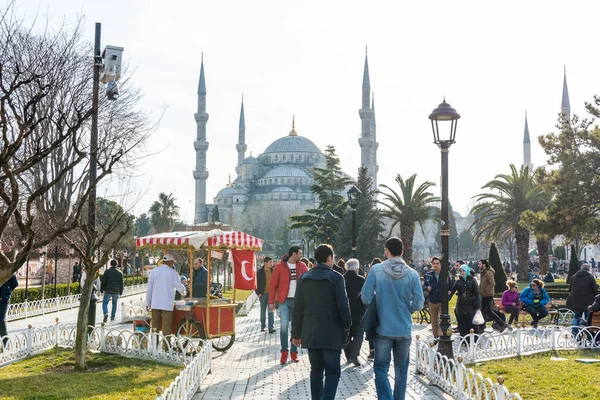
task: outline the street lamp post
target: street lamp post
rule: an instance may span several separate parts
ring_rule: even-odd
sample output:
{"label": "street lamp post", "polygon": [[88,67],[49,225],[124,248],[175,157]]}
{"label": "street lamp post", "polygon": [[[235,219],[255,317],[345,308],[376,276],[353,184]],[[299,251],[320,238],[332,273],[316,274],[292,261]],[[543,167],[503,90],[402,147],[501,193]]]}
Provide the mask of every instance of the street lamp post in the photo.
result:
{"label": "street lamp post", "polygon": [[[448,307],[448,277],[449,255],[449,232],[448,209],[449,200],[448,197],[448,154],[450,146],[455,143],[455,139],[457,122],[460,116],[445,100],[445,97],[443,101],[429,116],[432,127],[434,142],[440,148],[441,154],[441,171],[442,175],[441,228],[442,266],[440,279],[441,281],[441,304],[440,327],[442,331],[442,335],[438,344],[438,352],[443,355],[453,359],[453,353],[451,337],[452,332]],[[448,127],[440,133],[440,125]]]}
{"label": "street lamp post", "polygon": [[459,252],[459,238],[457,234],[456,239],[456,260],[459,260],[460,259]]}
{"label": "street lamp post", "polygon": [[302,236],[301,243],[302,251],[304,254],[304,249],[306,242],[304,238]]}
{"label": "street lamp post", "polygon": [[55,299],[57,296],[57,285],[58,265],[58,253],[59,249],[57,244],[55,244],[55,260],[54,277],[53,275],[54,281],[54,288],[53,290]]}
{"label": "street lamp post", "polygon": [[352,250],[353,258],[356,258],[356,209],[359,203],[361,195],[361,192],[354,184],[347,192],[349,206],[350,206],[352,210]]}
{"label": "street lamp post", "polygon": [[47,253],[48,249],[46,244],[41,249],[43,258],[42,267],[42,299],[46,298],[45,297],[45,284],[47,272],[46,267],[47,257]]}
{"label": "street lamp post", "polygon": [[336,216],[329,211],[323,215],[325,222],[327,226],[327,242],[330,246],[332,244],[331,229],[331,223],[332,219]]}
{"label": "street lamp post", "polygon": [[68,285],[68,295],[69,297],[71,293],[72,273],[72,258],[74,254],[74,248],[71,246],[69,249],[69,271],[67,279]]}

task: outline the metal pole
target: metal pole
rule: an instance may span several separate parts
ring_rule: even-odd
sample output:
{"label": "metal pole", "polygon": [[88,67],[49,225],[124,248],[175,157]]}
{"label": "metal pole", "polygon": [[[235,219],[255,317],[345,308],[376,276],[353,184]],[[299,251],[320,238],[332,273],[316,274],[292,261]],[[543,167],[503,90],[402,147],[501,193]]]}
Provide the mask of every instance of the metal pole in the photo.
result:
{"label": "metal pole", "polygon": [[[95,30],[94,58],[93,81],[92,116],[91,126],[90,147],[90,171],[89,176],[90,194],[88,200],[88,230],[92,238],[95,234],[96,216],[96,190],[97,168],[98,127],[99,91],[100,70],[101,62],[101,55],[100,51],[101,41],[101,23],[95,23]],[[88,246],[92,246],[91,242]]]}
{"label": "metal pole", "polygon": [[352,248],[353,258],[356,258],[356,210],[354,207],[352,210]]}
{"label": "metal pole", "polygon": [[71,292],[72,275],[71,270],[72,267],[71,266],[72,262],[71,249],[69,249],[69,255],[68,274],[67,280],[68,286],[68,296],[70,296]]}
{"label": "metal pole", "polygon": [[450,143],[441,141],[440,146],[441,151],[442,177],[442,191],[441,214],[442,223],[441,232],[442,261],[441,276],[441,304],[440,327],[442,331],[442,335],[438,344],[438,352],[450,358],[453,358],[453,350],[452,346],[450,317],[448,307],[448,277],[449,255],[449,232],[448,209],[449,200],[448,197],[448,155]]}
{"label": "metal pole", "polygon": [[54,296],[56,299],[57,295],[57,284],[58,264],[58,245],[55,245],[55,260],[54,277]]}
{"label": "metal pole", "polygon": [[25,295],[25,299],[29,298],[28,297],[28,287],[29,269],[29,257],[27,258],[26,271],[26,280]]}

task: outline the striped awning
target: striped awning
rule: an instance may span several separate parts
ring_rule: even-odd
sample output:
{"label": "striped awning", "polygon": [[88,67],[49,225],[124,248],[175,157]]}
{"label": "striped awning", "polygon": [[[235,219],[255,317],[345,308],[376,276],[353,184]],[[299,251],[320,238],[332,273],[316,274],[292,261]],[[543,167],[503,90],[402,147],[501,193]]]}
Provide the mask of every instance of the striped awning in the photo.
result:
{"label": "striped awning", "polygon": [[191,231],[162,233],[144,237],[136,238],[136,245],[137,249],[146,248],[191,249],[210,248],[237,249],[251,250],[258,251],[262,250],[263,240],[240,231],[225,232],[216,229],[209,231]]}
{"label": "striped awning", "polygon": [[218,248],[239,249],[262,251],[263,240],[259,239],[241,231],[233,231],[231,232],[225,232],[221,235],[208,238],[206,246],[211,247]]}

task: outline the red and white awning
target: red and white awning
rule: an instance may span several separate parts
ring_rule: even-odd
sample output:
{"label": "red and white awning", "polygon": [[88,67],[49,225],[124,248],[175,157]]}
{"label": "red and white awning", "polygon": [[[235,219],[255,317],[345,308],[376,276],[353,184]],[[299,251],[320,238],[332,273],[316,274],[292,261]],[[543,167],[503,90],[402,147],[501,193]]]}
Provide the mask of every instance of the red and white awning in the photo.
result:
{"label": "red and white awning", "polygon": [[264,241],[241,231],[224,232],[216,229],[209,231],[191,231],[162,233],[144,237],[136,238],[136,248],[154,248],[191,249],[210,248],[239,249],[261,251]]}

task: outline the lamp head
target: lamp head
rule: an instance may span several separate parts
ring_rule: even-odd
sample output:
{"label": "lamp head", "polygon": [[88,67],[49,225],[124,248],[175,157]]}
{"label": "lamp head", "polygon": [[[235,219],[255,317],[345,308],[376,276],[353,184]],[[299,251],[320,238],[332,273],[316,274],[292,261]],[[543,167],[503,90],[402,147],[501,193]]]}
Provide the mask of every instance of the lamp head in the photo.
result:
{"label": "lamp head", "polygon": [[[441,147],[448,147],[455,142],[457,120],[460,119],[460,114],[446,102],[444,97],[443,102],[436,108],[432,112],[429,116],[431,122],[434,139],[434,143]],[[440,135],[440,121],[442,124],[442,132]]]}
{"label": "lamp head", "polygon": [[362,192],[354,185],[348,190],[347,194],[348,198],[348,202],[351,208],[354,210],[356,209],[359,203]]}

